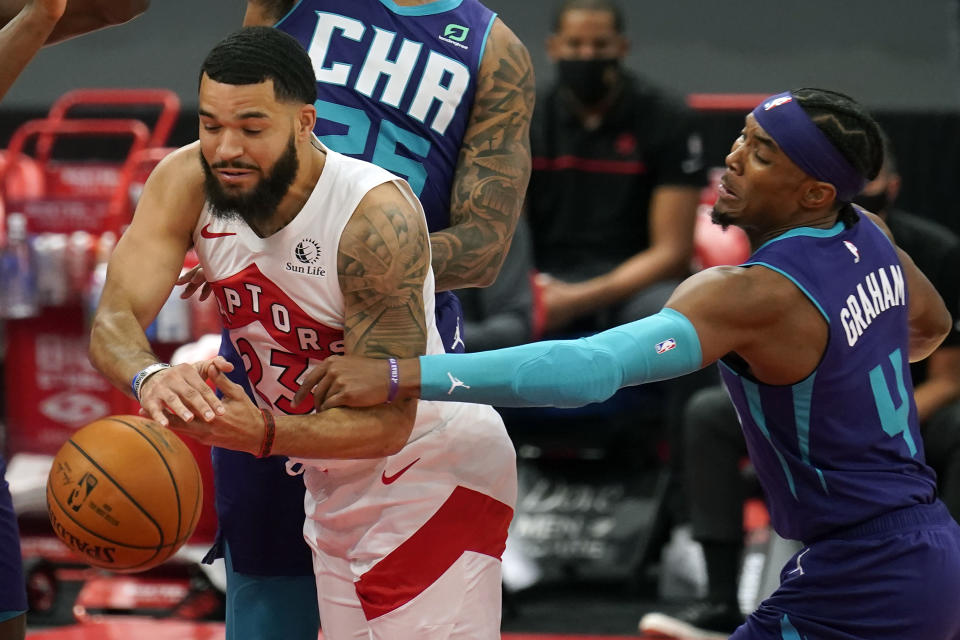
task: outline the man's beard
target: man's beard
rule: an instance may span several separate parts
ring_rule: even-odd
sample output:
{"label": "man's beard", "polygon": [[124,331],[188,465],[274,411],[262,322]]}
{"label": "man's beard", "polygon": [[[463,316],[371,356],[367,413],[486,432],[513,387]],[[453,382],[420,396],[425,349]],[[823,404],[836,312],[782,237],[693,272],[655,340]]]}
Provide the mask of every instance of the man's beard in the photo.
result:
{"label": "man's beard", "polygon": [[275,213],[278,206],[287,193],[297,173],[299,166],[294,137],[291,135],[287,148],[274,165],[269,174],[263,176],[251,192],[233,195],[227,192],[213,173],[213,169],[237,169],[256,170],[256,167],[236,162],[220,162],[211,167],[201,153],[200,158],[205,177],[205,193],[209,209],[214,217],[222,220],[241,219],[253,228],[269,221]]}
{"label": "man's beard", "polygon": [[720,225],[725,232],[733,223],[733,221],[729,214],[719,211],[714,207],[711,211],[711,219],[714,224]]}

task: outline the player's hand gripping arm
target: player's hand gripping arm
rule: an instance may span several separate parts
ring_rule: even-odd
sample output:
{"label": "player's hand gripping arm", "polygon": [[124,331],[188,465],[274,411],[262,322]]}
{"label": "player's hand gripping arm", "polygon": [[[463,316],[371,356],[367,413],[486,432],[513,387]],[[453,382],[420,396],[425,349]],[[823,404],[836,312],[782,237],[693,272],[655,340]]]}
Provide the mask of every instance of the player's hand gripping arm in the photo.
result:
{"label": "player's hand gripping arm", "polygon": [[[181,269],[185,253],[192,243],[192,231],[203,202],[202,177],[195,144],[179,150],[163,160],[147,181],[131,225],[121,238],[110,260],[104,291],[95,314],[91,333],[90,356],[92,364],[117,387],[132,396],[131,381],[138,372],[158,361],[143,331],[153,320],[166,300]],[[185,364],[153,374],[141,387],[140,401],[145,411],[161,424],[167,424],[164,407],[188,420],[195,414],[212,420],[213,412],[223,407],[199,372],[212,362],[225,371],[233,368],[220,357],[195,365]]]}
{"label": "player's hand gripping arm", "polygon": [[[423,288],[429,264],[427,231],[422,215],[403,197],[395,184],[388,183],[371,190],[361,202],[342,233],[338,256],[338,269],[345,306],[345,353],[375,358],[383,365],[386,357],[413,357],[425,352],[426,336]],[[416,416],[416,400],[400,399],[393,403],[362,409],[335,409],[307,415],[277,417],[271,453],[302,458],[350,459],[383,457],[399,451],[407,442]],[[186,424],[174,420],[172,428],[204,443],[257,454],[261,453],[265,430],[264,419],[240,387],[214,372],[213,380],[222,391],[227,414],[207,424],[195,420]]]}
{"label": "player's hand gripping arm", "polygon": [[492,26],[479,72],[476,93],[469,123],[462,142],[451,193],[450,227],[431,234],[432,264],[438,291],[468,287],[484,287],[493,283],[506,256],[522,205],[530,175],[531,166],[529,132],[535,93],[533,69],[526,48],[498,17]]}
{"label": "player's hand gripping arm", "polygon": [[43,37],[43,44],[51,44],[102,28],[124,23],[143,13],[149,7],[149,0],[27,0],[0,0],[0,24],[7,24],[24,6],[40,8],[48,12],[58,11],[60,15],[53,26]]}

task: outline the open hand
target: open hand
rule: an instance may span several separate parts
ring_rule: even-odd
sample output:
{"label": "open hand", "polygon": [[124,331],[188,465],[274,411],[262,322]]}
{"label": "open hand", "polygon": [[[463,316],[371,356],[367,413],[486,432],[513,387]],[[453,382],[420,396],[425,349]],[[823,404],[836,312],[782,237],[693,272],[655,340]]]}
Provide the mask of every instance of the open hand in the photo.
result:
{"label": "open hand", "polygon": [[211,421],[218,415],[224,415],[226,408],[206,382],[207,377],[212,377],[211,372],[228,372],[233,370],[233,365],[220,355],[213,358],[193,363],[179,364],[151,375],[142,385],[140,392],[140,401],[143,413],[164,426],[169,426],[167,412],[186,422],[198,417],[207,422]]}

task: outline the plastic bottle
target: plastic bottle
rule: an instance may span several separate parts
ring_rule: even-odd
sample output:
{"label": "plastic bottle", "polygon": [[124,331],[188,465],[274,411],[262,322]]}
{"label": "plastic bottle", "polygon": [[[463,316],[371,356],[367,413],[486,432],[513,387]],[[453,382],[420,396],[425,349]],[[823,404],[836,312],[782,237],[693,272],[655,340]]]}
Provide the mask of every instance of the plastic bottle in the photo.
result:
{"label": "plastic bottle", "polygon": [[68,302],[70,290],[66,272],[66,251],[68,240],[67,235],[62,233],[41,233],[33,237],[33,244],[36,259],[38,300],[41,307],[56,307],[64,305]]}
{"label": "plastic bottle", "polygon": [[39,310],[37,288],[36,259],[27,236],[27,218],[21,213],[10,213],[7,217],[7,234],[6,243],[0,251],[0,315],[11,319],[31,317],[37,314]]}

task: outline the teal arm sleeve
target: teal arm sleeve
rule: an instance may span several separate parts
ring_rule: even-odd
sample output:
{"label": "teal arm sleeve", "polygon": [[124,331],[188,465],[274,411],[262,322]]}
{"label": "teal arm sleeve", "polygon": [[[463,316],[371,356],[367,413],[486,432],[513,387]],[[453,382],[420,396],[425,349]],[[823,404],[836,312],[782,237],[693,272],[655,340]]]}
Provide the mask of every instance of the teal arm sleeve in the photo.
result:
{"label": "teal arm sleeve", "polygon": [[480,403],[506,407],[524,407],[541,406],[574,407],[605,400],[622,387],[677,377],[700,369],[702,362],[700,341],[694,327],[684,315],[672,309],[665,308],[655,315],[581,339],[538,342],[499,350],[466,354],[447,354],[420,356],[422,399]]}

